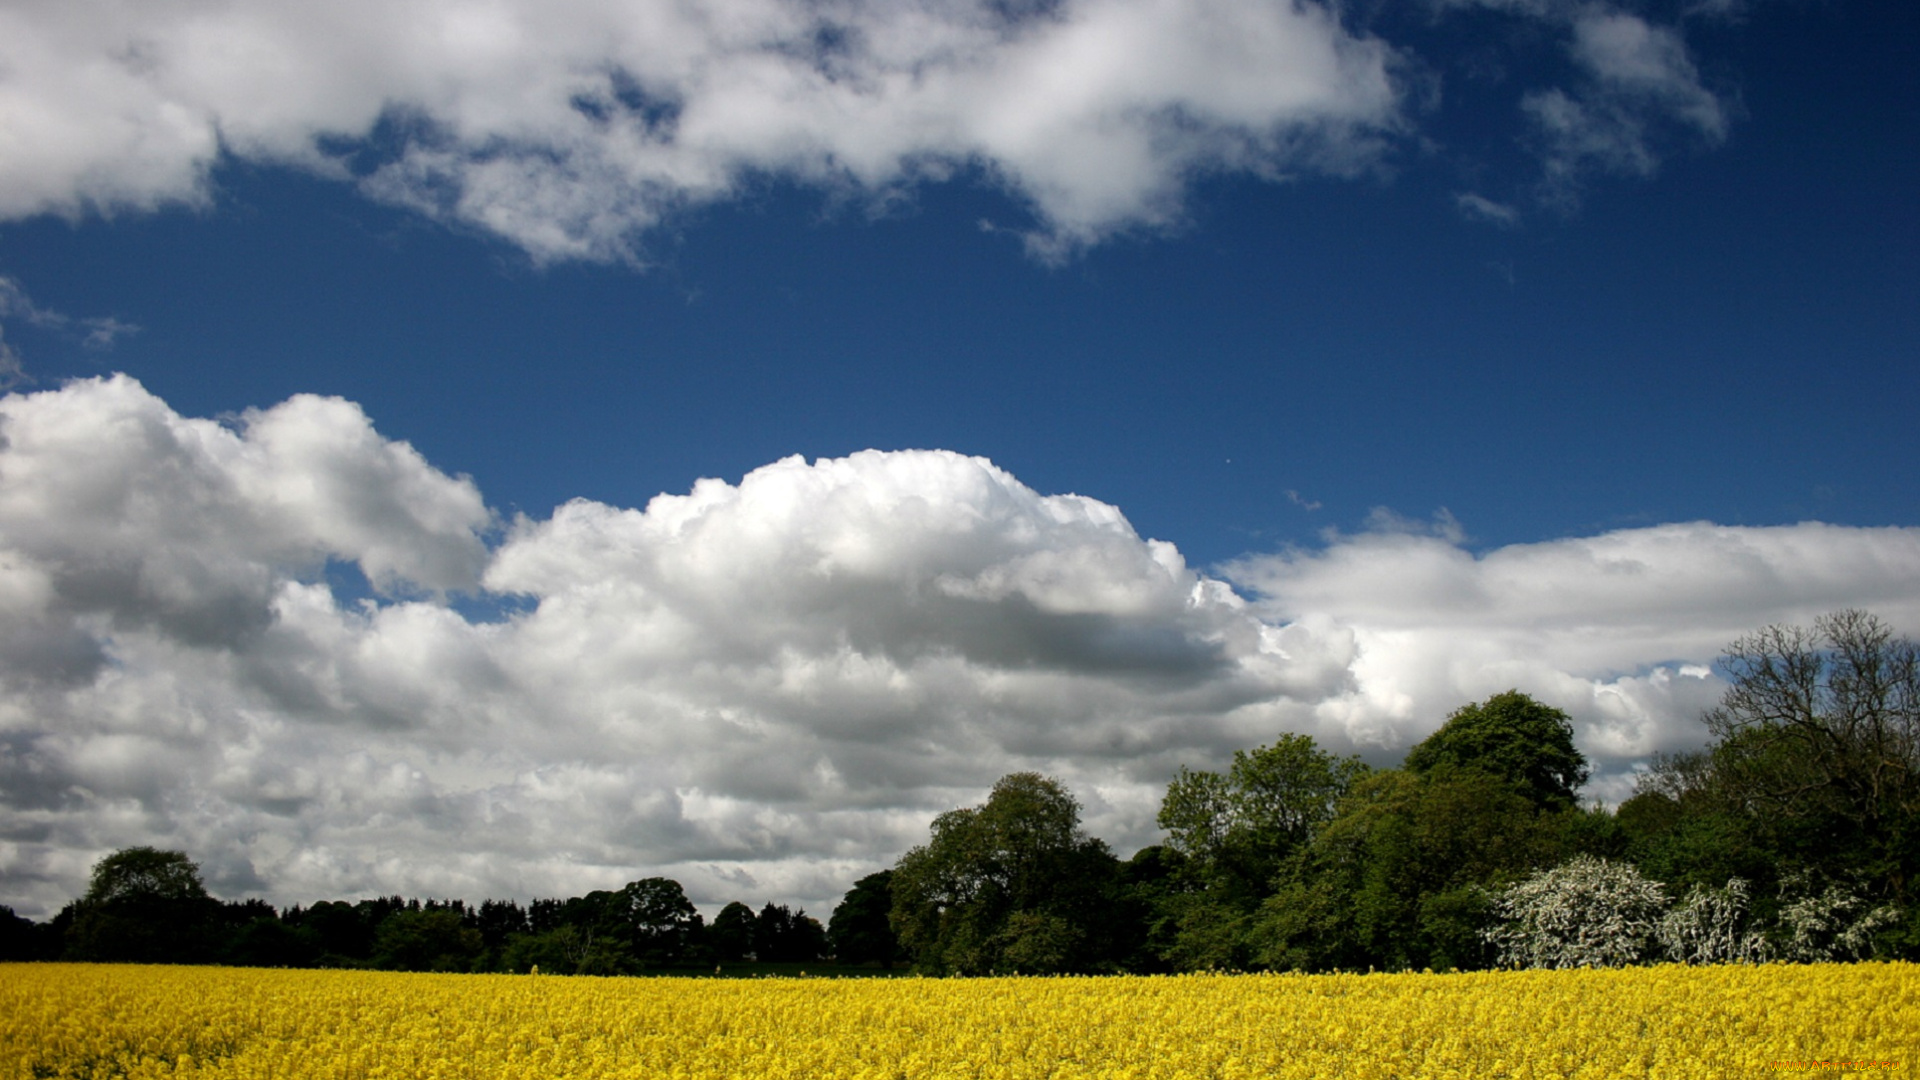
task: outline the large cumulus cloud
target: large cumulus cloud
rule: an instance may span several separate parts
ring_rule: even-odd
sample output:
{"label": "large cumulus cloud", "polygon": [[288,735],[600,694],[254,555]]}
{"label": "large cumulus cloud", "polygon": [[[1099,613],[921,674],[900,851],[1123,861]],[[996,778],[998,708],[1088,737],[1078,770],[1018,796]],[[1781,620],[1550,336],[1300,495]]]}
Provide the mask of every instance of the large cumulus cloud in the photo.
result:
{"label": "large cumulus cloud", "polygon": [[[1178,222],[1188,184],[1204,174],[1352,174],[1377,164],[1384,146],[1413,131],[1439,58],[1413,56],[1319,0],[552,0],[344,0],[322,4],[261,0],[65,0],[0,6],[0,219],[49,212],[80,214],[203,200],[222,156],[300,167],[356,183],[371,196],[502,236],[540,260],[631,258],[645,233],[681,209],[726,199],[768,177],[883,202],[915,183],[963,172],[1001,187],[1032,210],[1031,246],[1053,257],[1118,231]],[[1516,93],[1511,120],[1537,126],[1555,183],[1594,166],[1644,173],[1654,161],[1644,128],[1664,116],[1717,140],[1725,124],[1718,98],[1703,87],[1678,31],[1605,4],[1497,4],[1513,17],[1549,22],[1582,73],[1577,82]]]}
{"label": "large cumulus cloud", "polygon": [[[1726,640],[1758,625],[1864,602],[1906,628],[1920,621],[1920,537],[1914,530],[1673,525],[1470,554],[1453,534],[1392,521],[1314,549],[1250,557],[1211,576],[1187,566],[1173,545],[1137,536],[1118,509],[1082,495],[1041,495],[985,460],[943,451],[864,452],[839,460],[787,460],[630,509],[577,500],[540,519],[494,520],[472,481],[440,474],[411,447],[383,438],[352,403],[304,396],[223,424],[181,417],[130,379],[118,376],[0,402],[0,894],[39,915],[78,892],[92,859],[126,843],[182,847],[203,861],[216,888],[289,902],[378,891],[482,897],[569,894],[662,872],[704,901],[784,899],[823,910],[856,875],[895,858],[940,810],[975,801],[1003,772],[1032,767],[1063,776],[1087,804],[1091,827],[1123,848],[1151,841],[1158,796],[1180,764],[1207,765],[1289,730],[1389,763],[1459,704],[1514,685],[1569,709],[1609,795],[1647,754],[1698,743],[1697,713],[1720,689],[1708,665]],[[372,592],[335,586],[342,564],[359,566]]]}

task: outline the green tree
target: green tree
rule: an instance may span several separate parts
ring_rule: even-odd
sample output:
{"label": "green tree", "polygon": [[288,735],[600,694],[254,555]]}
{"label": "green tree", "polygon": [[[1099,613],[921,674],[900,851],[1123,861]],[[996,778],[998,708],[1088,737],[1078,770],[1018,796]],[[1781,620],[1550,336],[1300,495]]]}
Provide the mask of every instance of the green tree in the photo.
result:
{"label": "green tree", "polygon": [[1169,833],[1168,846],[1183,855],[1209,888],[1230,900],[1254,903],[1271,891],[1272,877],[1289,853],[1311,840],[1316,831],[1333,817],[1336,804],[1369,769],[1357,757],[1337,758],[1320,750],[1310,736],[1284,733],[1274,744],[1249,751],[1236,751],[1227,774],[1182,768],[1163,799],[1157,823]]}
{"label": "green tree", "polygon": [[775,905],[769,901],[756,918],[754,939],[756,956],[761,962],[796,963],[817,961],[825,954],[827,946],[826,932],[819,922],[802,911],[794,912],[785,905]]}
{"label": "green tree", "polygon": [[695,961],[704,942],[704,921],[677,881],[659,876],[630,883],[621,890],[611,909],[614,917],[630,943],[636,958],[645,966],[665,966]]}
{"label": "green tree", "polygon": [[1559,860],[1566,832],[1557,814],[1545,813],[1504,778],[1476,770],[1443,769],[1425,775],[1399,770],[1380,771],[1359,782],[1329,824],[1290,861],[1277,891],[1262,905],[1247,932],[1253,963],[1268,967],[1308,970],[1380,968],[1385,970],[1476,968],[1491,962],[1491,952],[1481,935],[1491,915],[1491,891]]}
{"label": "green tree", "polygon": [[725,963],[737,963],[745,960],[754,953],[754,936],[756,921],[753,910],[743,902],[735,901],[727,904],[718,914],[708,930],[708,939],[716,960]]}
{"label": "green tree", "polygon": [[1409,773],[1424,774],[1447,769],[1474,769],[1509,781],[1542,808],[1563,808],[1575,805],[1575,792],[1589,776],[1587,761],[1574,745],[1571,721],[1568,715],[1513,689],[1456,710],[1436,732],[1410,750],[1404,764]]}
{"label": "green tree", "polygon": [[293,907],[283,915],[283,921],[313,941],[318,953],[316,964],[328,967],[351,967],[370,960],[373,951],[374,929],[366,914],[353,904],[336,900],[317,902],[306,908]]}
{"label": "green tree", "polygon": [[1338,758],[1319,749],[1309,735],[1284,734],[1271,745],[1236,753],[1226,773],[1182,769],[1163,799],[1157,822],[1170,833],[1166,847],[1177,856],[1186,887],[1169,882],[1158,890],[1150,935],[1162,960],[1177,970],[1234,970],[1254,964],[1248,936],[1254,910],[1275,890],[1275,877],[1292,854],[1310,842],[1318,830],[1333,818],[1337,804],[1370,769],[1356,757]]}
{"label": "green tree", "polygon": [[884,870],[859,879],[831,915],[827,930],[829,943],[837,962],[845,964],[877,964],[886,969],[905,958],[890,922],[893,901],[891,885],[894,871]]}
{"label": "green tree", "polygon": [[313,935],[305,934],[277,918],[259,916],[232,930],[224,943],[220,960],[225,965],[251,967],[312,967],[320,960],[320,953]]}
{"label": "green tree", "polygon": [[509,972],[524,973],[537,969],[541,973],[559,975],[613,975],[632,974],[637,970],[634,959],[625,944],[589,926],[563,924],[540,931],[514,935],[508,942],[502,955],[502,966]]}
{"label": "green tree", "polygon": [[442,908],[434,910],[408,910],[397,912],[382,920],[377,931],[373,957],[375,965],[386,970],[460,972],[471,971],[484,955],[484,941],[479,930],[467,926],[458,912]]}
{"label": "green tree", "polygon": [[77,904],[67,936],[67,954],[74,960],[155,963],[192,963],[212,961],[217,945],[220,904],[206,893],[197,865],[184,853],[143,846],[122,849],[102,859],[94,868],[87,893]]}
{"label": "green tree", "polygon": [[1112,962],[1113,937],[1102,915],[1112,896],[1118,864],[1102,841],[1088,837],[1080,828],[1078,803],[1057,780],[1028,772],[1011,774],[996,783],[985,805],[949,811],[934,819],[929,843],[910,850],[893,869],[891,925],[918,968],[935,973],[971,974],[1092,970]]}

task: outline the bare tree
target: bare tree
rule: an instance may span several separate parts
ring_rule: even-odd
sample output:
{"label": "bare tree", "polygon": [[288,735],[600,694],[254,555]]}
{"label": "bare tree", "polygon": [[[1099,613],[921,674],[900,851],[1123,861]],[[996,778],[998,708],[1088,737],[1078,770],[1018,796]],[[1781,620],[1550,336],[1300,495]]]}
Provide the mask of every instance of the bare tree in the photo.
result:
{"label": "bare tree", "polygon": [[1884,621],[1865,611],[1845,610],[1818,618],[1813,628],[1775,625],[1732,643],[1722,661],[1732,683],[1719,705],[1704,716],[1708,728],[1726,744],[1741,751],[1725,760],[1742,795],[1774,812],[1792,815],[1815,811],[1837,813],[1868,832],[1880,833],[1896,819],[1910,819],[1920,808],[1920,651],[1910,639],[1896,638]]}

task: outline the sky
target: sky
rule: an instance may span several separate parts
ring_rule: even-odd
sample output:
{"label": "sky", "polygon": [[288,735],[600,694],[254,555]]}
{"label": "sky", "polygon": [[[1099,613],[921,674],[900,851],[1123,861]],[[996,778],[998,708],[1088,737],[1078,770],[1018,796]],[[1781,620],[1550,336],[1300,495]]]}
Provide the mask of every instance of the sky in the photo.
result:
{"label": "sky", "polygon": [[247,0],[0,0],[0,827],[0,902],[40,919],[80,893],[100,856],[136,843],[188,851],[217,895],[296,903],[380,894],[528,900],[669,875],[699,904],[789,902],[824,917],[853,881],[926,839],[928,821],[1026,768],[1066,781],[1089,829],[1123,855],[1151,842],[1166,782],[1292,731],[1386,767],[1463,705],[1514,687],[1568,712],[1594,772],[1587,797],[1617,803],[1656,755],[1701,747],[1726,645],[1759,627],[1859,606],[1920,634],[1920,502],[1913,403],[1920,398],[1920,11],[1866,0],[715,0],[389,0],[318,5]]}

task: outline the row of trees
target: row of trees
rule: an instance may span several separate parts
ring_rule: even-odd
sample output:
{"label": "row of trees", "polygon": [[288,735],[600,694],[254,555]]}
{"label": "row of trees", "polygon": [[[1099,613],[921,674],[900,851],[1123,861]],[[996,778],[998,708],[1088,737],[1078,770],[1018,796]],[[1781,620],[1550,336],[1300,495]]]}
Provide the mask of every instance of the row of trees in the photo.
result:
{"label": "row of trees", "polygon": [[[322,904],[278,914],[259,902],[219,906],[168,853],[122,853],[102,864],[88,895],[39,932],[75,958],[221,959],[249,963],[363,963],[392,967],[617,972],[755,956],[889,966],[904,962],[927,974],[1170,971],[1205,969],[1381,970],[1845,958],[1873,954],[1920,958],[1920,908],[1913,894],[1920,862],[1920,651],[1871,614],[1846,610],[1806,628],[1774,627],[1732,644],[1722,663],[1732,686],[1704,721],[1713,740],[1705,750],[1660,760],[1616,811],[1577,802],[1589,772],[1566,715],[1514,690],[1461,708],[1392,770],[1329,754],[1300,734],[1236,754],[1224,772],[1183,770],[1168,788],[1158,817],[1168,839],[1123,861],[1081,828],[1079,804],[1060,782],[1031,772],[1003,777],[983,805],[946,812],[892,869],[857,881],[825,928],[801,913],[731,904],[707,927],[676,883],[658,878],[564,902],[417,905],[396,900]],[[193,936],[151,936],[147,927],[190,923],[182,909],[138,905],[200,904],[204,924],[226,926],[223,950],[184,952]]]}
{"label": "row of trees", "polygon": [[1920,844],[1920,652],[1870,613],[1845,610],[1809,627],[1772,627],[1732,644],[1722,662],[1732,686],[1704,719],[1713,742],[1704,750],[1659,761],[1617,811],[1576,801],[1589,773],[1565,714],[1513,691],[1461,708],[1393,770],[1327,754],[1300,734],[1238,754],[1225,772],[1183,770],[1169,787],[1158,819],[1169,839],[1122,862],[1079,830],[1076,802],[1057,782],[1029,773],[1006,777],[983,806],[941,816],[927,845],[910,851],[895,870],[892,923],[917,967],[936,972],[1243,969],[1364,970],[1680,961],[1920,956],[1920,909],[1913,896]]}
{"label": "row of trees", "polygon": [[744,903],[729,903],[709,926],[674,880],[655,877],[569,899],[536,899],[524,907],[513,901],[487,900],[476,907],[457,900],[409,900],[397,897],[321,902],[279,911],[262,900],[223,902],[208,895],[195,865],[184,853],[139,846],[116,852],[95,865],[88,892],[41,926],[0,907],[0,959],[59,959],[108,962],[207,963],[281,967],[360,967],[423,971],[540,971],[561,974],[631,974],[652,969],[718,964],[812,962],[830,952],[826,928],[804,912],[769,903],[756,913]]}

